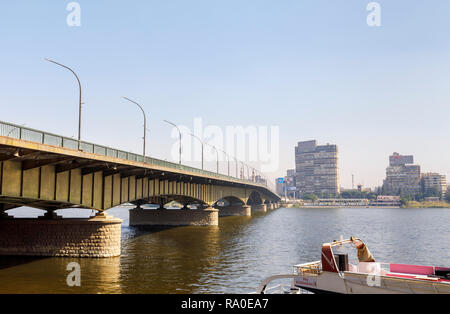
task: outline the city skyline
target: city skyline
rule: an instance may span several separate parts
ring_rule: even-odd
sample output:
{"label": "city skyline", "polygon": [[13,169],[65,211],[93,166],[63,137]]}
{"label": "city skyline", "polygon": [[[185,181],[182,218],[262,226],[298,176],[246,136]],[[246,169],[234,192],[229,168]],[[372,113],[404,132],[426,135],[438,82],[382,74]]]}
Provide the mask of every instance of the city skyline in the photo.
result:
{"label": "city skyline", "polygon": [[[154,1],[133,4],[81,1],[81,27],[68,27],[66,4],[48,2],[10,3],[0,11],[0,29],[4,48],[0,53],[3,114],[2,120],[63,135],[77,137],[77,86],[70,74],[43,61],[48,57],[73,67],[80,76],[84,94],[82,139],[138,153],[142,148],[142,117],[137,108],[123,102],[120,97],[126,95],[142,104],[148,115],[148,154],[157,158],[171,160],[171,129],[161,121],[166,119],[192,128],[195,117],[202,117],[206,125],[214,125],[223,129],[229,125],[280,126],[279,170],[266,174],[271,178],[282,176],[285,170],[294,167],[293,147],[301,140],[315,139],[321,143],[336,143],[340,148],[340,186],[351,187],[352,173],[357,183],[370,187],[381,186],[388,161],[386,157],[394,151],[414,155],[424,172],[436,172],[450,176],[448,135],[450,131],[448,120],[450,44],[445,27],[450,4],[439,0],[431,6],[421,3],[379,1],[383,11],[381,27],[368,27],[366,1],[318,1],[306,3],[285,2],[276,4],[266,1],[241,3],[237,1],[212,4],[207,1],[196,1],[195,11],[189,3],[177,2],[177,6]],[[211,162],[205,166],[214,171],[215,163]],[[189,164],[200,168],[200,161]],[[226,173],[226,161],[220,167]]]}
{"label": "city skyline", "polygon": [[[379,185],[369,186],[365,185],[363,181],[358,181],[355,174],[350,174],[351,179],[350,186],[345,186],[340,183],[342,174],[341,173],[339,165],[340,157],[337,160],[337,166],[339,170],[338,187],[346,189],[353,189],[357,186],[360,185],[365,188],[370,188],[373,190],[377,188],[381,188],[383,185],[384,180],[385,182],[385,176]],[[447,177],[447,175],[442,173],[438,171],[427,171],[423,169],[421,164],[414,161],[414,155],[401,155],[400,153],[400,157],[405,157],[409,158],[407,163],[415,166],[419,166],[419,169],[422,169],[420,172],[421,175],[434,174],[438,174]],[[392,159],[398,152],[393,152],[392,155],[387,156],[387,161],[386,166],[383,170],[383,175],[386,176],[386,171],[390,166],[391,161],[392,163]],[[292,168],[288,168],[284,170],[284,174],[279,177],[285,177],[287,172],[288,172],[293,168],[295,172],[295,163]],[[297,143],[299,144],[305,142],[311,142],[317,140],[310,140],[308,141],[303,141]],[[325,145],[337,145],[333,144],[328,143]],[[338,154],[341,154],[340,150]],[[278,178],[275,179],[278,180]]]}

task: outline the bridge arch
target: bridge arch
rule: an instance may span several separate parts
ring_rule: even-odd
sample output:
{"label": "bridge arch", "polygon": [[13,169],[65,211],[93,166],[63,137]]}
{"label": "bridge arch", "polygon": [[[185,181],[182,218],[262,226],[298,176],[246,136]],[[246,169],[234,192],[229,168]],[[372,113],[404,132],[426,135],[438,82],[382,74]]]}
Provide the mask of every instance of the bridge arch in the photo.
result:
{"label": "bridge arch", "polygon": [[263,198],[262,198],[260,193],[256,191],[252,191],[249,196],[247,201],[247,205],[259,205],[264,203],[264,202]]}
{"label": "bridge arch", "polygon": [[139,200],[130,202],[138,207],[147,204],[152,204],[159,205],[162,207],[172,202],[175,202],[181,205],[185,208],[189,205],[193,205],[205,208],[209,206],[205,201],[197,198],[184,195],[178,195],[163,195],[153,196],[149,198]]}
{"label": "bridge arch", "polygon": [[240,198],[236,196],[227,196],[220,199],[211,206],[217,208],[231,206],[240,206],[245,205],[246,202]]}

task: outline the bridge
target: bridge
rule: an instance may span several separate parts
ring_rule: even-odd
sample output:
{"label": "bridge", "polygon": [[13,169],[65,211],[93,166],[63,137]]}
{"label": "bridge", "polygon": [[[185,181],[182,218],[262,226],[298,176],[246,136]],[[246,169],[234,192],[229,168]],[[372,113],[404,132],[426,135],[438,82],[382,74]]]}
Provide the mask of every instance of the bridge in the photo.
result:
{"label": "bridge", "polygon": [[[120,220],[105,214],[108,209],[128,203],[134,204],[135,208],[130,211],[130,226],[147,225],[194,225],[205,226],[218,225],[218,216],[251,216],[253,212],[262,212],[279,207],[280,198],[267,186],[267,182],[254,174],[238,178],[131,153],[116,149],[77,140],[5,122],[0,123],[0,255],[32,255],[86,257],[104,257],[120,255]],[[85,208],[97,211],[96,216],[89,219],[62,219],[54,211],[68,208]],[[19,219],[9,216],[6,211],[22,206],[26,206],[46,210],[45,215],[36,219]],[[166,205],[173,201],[182,205],[181,210],[166,209]],[[158,209],[145,209],[146,204],[157,204]]]}

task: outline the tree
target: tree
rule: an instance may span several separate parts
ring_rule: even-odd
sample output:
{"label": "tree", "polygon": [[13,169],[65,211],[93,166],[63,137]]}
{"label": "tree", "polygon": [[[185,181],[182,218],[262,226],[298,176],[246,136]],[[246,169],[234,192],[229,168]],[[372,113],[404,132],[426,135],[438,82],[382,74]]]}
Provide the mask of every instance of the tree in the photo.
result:
{"label": "tree", "polygon": [[447,202],[449,202],[450,204],[450,193],[447,193],[445,198]]}
{"label": "tree", "polygon": [[410,196],[401,196],[400,200],[400,204],[403,206],[405,206],[409,203],[408,202],[412,200]]}
{"label": "tree", "polygon": [[316,201],[318,198],[318,196],[317,195],[310,193],[312,194],[306,194],[303,198],[303,199],[308,200]]}

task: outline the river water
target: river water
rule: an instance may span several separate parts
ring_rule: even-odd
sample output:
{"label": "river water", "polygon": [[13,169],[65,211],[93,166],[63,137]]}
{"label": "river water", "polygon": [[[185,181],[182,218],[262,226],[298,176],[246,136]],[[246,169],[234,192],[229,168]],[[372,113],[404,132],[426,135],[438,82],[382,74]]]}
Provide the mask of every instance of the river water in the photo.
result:
{"label": "river water", "polygon": [[[321,244],[342,237],[358,236],[365,241],[377,261],[443,266],[450,266],[450,209],[397,209],[375,208],[311,209],[284,208],[251,217],[232,217],[220,218],[219,227],[187,227],[136,229],[128,226],[128,208],[110,209],[109,214],[123,219],[122,232],[122,253],[120,257],[103,259],[45,258],[0,257],[0,293],[248,293],[254,291],[263,278],[276,274],[291,273],[293,264],[319,260]],[[78,262],[81,267],[81,287],[69,287],[66,283],[66,277],[70,272],[66,268],[69,262]],[[65,217],[83,216],[91,213],[77,209],[62,211]],[[21,209],[10,211],[16,216],[34,216],[37,210]]]}

